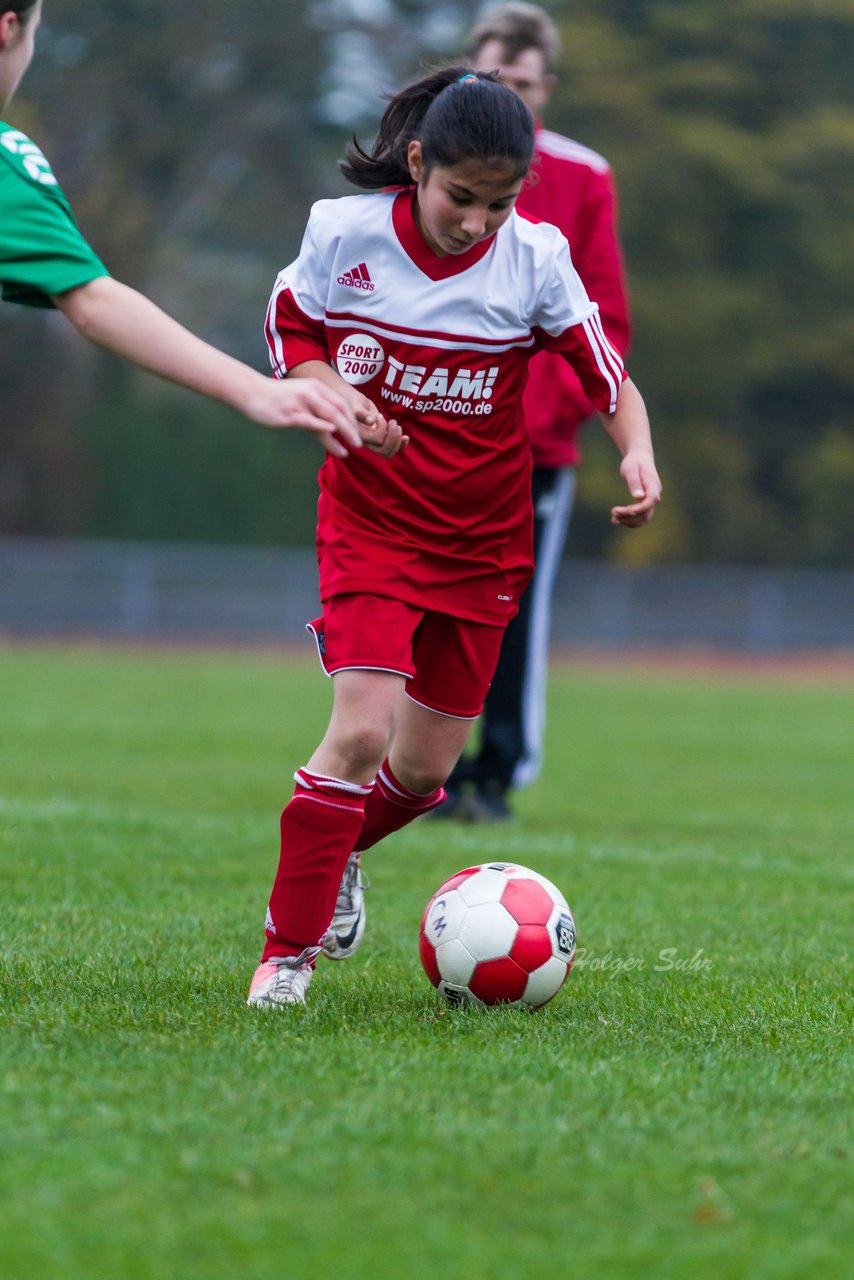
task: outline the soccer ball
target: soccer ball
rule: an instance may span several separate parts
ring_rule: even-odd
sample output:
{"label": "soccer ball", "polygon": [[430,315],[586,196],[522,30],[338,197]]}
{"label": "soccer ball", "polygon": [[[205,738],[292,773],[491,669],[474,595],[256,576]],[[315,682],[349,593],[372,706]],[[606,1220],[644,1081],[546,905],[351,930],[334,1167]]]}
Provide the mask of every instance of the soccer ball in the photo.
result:
{"label": "soccer ball", "polygon": [[467,868],[448,879],[429,900],[422,917],[419,941],[421,961],[427,976],[449,1003],[491,1005],[499,1003],[536,1008],[545,1004],[556,994],[571,968],[575,952],[575,927],[571,911],[558,889],[544,877],[521,865],[495,862]]}

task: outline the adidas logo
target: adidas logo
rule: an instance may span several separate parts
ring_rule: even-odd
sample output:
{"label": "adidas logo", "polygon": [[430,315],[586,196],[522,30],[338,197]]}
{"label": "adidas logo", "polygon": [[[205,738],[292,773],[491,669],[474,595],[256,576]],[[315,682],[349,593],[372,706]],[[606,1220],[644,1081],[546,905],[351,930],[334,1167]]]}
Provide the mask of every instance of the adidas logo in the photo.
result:
{"label": "adidas logo", "polygon": [[367,267],[365,263],[361,263],[356,267],[344,273],[336,279],[339,284],[368,291],[373,291],[375,287],[372,281]]}

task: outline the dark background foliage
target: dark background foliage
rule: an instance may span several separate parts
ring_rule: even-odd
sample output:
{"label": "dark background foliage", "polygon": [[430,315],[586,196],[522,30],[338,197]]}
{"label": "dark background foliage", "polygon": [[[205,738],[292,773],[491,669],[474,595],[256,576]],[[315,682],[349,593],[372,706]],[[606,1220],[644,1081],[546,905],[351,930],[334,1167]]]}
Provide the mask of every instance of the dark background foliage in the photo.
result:
{"label": "dark background foliage", "polygon": [[[650,405],[667,500],[649,530],[627,539],[609,528],[606,508],[621,494],[612,447],[595,424],[587,428],[579,504],[570,540],[572,553],[623,559],[831,565],[849,564],[854,531],[854,312],[850,303],[854,250],[854,8],[844,0],[578,0],[549,6],[565,33],[565,67],[545,123],[605,153],[617,172],[636,335],[628,366]],[[408,0],[255,0],[251,6],[196,0],[183,3],[47,0],[37,59],[6,117],[45,147],[87,236],[116,276],[142,289],[208,339],[265,369],[261,324],[274,274],[296,253],[311,200],[345,190],[334,163],[352,129],[369,138],[382,107],[382,95],[430,59],[455,54],[476,5]],[[0,317],[0,532],[270,543],[311,541],[318,448],[297,434],[273,435],[86,347],[59,317],[3,306]]]}

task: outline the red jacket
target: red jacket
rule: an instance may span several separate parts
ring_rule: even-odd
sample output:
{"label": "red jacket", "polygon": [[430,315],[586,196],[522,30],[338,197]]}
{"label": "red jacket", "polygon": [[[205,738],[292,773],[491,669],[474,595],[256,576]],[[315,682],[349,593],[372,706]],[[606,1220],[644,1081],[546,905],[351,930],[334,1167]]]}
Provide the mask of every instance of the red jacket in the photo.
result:
{"label": "red jacket", "polygon": [[[616,193],[612,172],[606,160],[591,149],[551,131],[538,128],[533,182],[526,184],[516,203],[520,211],[557,226],[569,242],[573,263],[586,288],[589,297],[598,304],[605,331],[618,350],[625,355],[631,333],[623,263],[616,230]],[[576,465],[580,459],[577,437],[580,425],[595,412],[570,365],[559,356],[541,352],[529,364],[529,380],[523,403],[535,466],[552,467]]]}

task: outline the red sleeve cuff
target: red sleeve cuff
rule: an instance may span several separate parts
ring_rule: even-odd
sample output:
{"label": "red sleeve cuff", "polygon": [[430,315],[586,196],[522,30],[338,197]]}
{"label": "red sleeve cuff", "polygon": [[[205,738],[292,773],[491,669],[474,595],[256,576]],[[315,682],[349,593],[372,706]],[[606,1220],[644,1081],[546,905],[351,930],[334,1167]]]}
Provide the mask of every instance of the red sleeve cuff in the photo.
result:
{"label": "red sleeve cuff", "polygon": [[598,312],[554,337],[540,330],[538,335],[539,344],[543,349],[560,354],[568,361],[576,373],[587,396],[596,409],[605,413],[613,413],[616,409],[620,388],[627,375],[620,355],[605,335]]}
{"label": "red sleeve cuff", "polygon": [[284,288],[272,298],[268,312],[265,331],[275,376],[283,378],[292,367],[310,360],[320,360],[328,364],[329,354],[324,323],[309,316],[298,306],[290,290]]}

